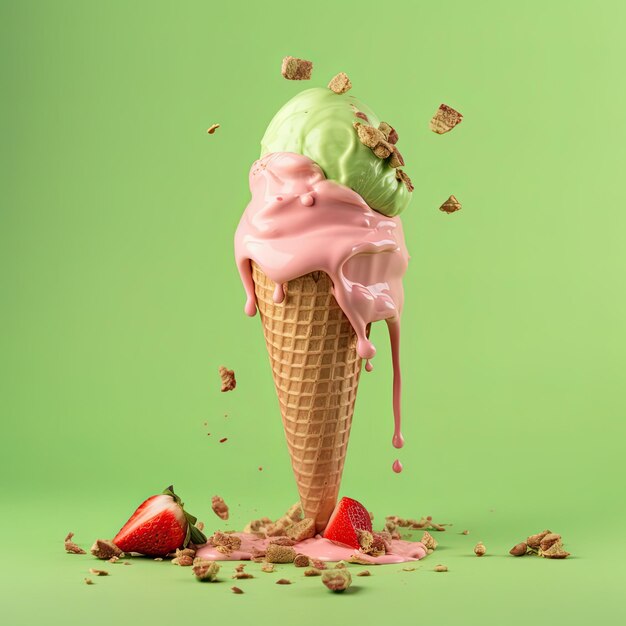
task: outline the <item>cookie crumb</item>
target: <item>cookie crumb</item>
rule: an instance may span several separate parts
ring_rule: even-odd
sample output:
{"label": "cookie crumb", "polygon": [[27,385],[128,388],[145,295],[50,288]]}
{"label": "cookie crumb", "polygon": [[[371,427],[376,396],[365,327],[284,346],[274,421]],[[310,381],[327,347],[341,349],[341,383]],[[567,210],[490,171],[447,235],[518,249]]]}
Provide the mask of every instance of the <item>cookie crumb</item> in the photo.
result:
{"label": "cookie crumb", "polygon": [[227,555],[240,548],[241,546],[241,540],[240,538],[229,533],[225,533],[218,531],[216,531],[209,541],[220,552]]}
{"label": "cookie crumb", "polygon": [[272,573],[275,571],[274,564],[272,563],[266,563],[262,565],[261,570],[262,571],[266,573]]}
{"label": "cookie crumb", "polygon": [[277,579],[276,584],[283,585],[288,585],[292,584],[290,580],[283,578],[282,578],[278,580]]}
{"label": "cookie crumb", "polygon": [[461,122],[463,118],[462,114],[451,107],[450,107],[442,103],[430,122],[430,129],[437,134],[443,134],[448,132]]}
{"label": "cookie crumb", "polygon": [[434,551],[438,545],[437,542],[431,534],[427,531],[425,531],[421,539],[421,543],[429,550]]}
{"label": "cookie crumb", "polygon": [[235,594],[243,594],[244,592],[242,589],[236,586],[232,586],[234,587],[231,587],[231,591]]}
{"label": "cookie crumb", "polygon": [[410,178],[404,171],[400,169],[396,169],[395,172],[396,179],[404,183],[406,187],[409,192],[414,192],[414,187]]}
{"label": "cookie crumb", "polygon": [[434,569],[435,572],[448,572],[448,567],[444,565],[437,565]]}
{"label": "cookie crumb", "polygon": [[296,542],[299,542],[311,538],[315,536],[315,521],[311,518],[304,518],[304,519],[287,528],[285,532],[287,536]]}
{"label": "cookie crumb", "polygon": [[310,563],[309,557],[303,554],[297,554],[293,562],[295,567],[299,567],[300,568],[305,567],[309,567]]}
{"label": "cookie crumb", "polygon": [[296,556],[295,550],[289,546],[284,546],[277,544],[268,544],[266,551],[266,560],[270,563],[293,563]]}
{"label": "cookie crumb", "polygon": [[327,566],[325,562],[318,559],[310,559],[311,561],[311,565],[315,568],[319,570],[323,570],[327,569]]}
{"label": "cookie crumb", "polygon": [[196,558],[193,563],[192,571],[198,581],[205,581],[214,582],[217,578],[220,566],[217,562],[203,559],[201,558]]}
{"label": "cookie crumb", "polygon": [[89,571],[90,573],[95,575],[98,576],[108,576],[109,572],[108,571],[94,568],[90,568]]}
{"label": "cookie crumb", "polygon": [[310,80],[313,68],[313,62],[289,56],[287,56],[282,60],[281,72],[282,76],[288,80]]}
{"label": "cookie crumb", "polygon": [[212,135],[213,134],[214,134],[216,130],[220,127],[220,124],[215,123],[217,124],[213,124],[207,129],[207,133]]}
{"label": "cookie crumb", "polygon": [[343,94],[350,90],[352,86],[351,82],[349,78],[343,71],[334,76],[328,84],[328,88],[332,91],[337,94]]}
{"label": "cookie crumb", "polygon": [[310,568],[304,571],[304,577],[320,576],[322,575],[322,571],[320,569],[316,568]]}
{"label": "cookie crumb", "polygon": [[538,550],[542,539],[549,534],[551,534],[551,530],[545,530],[540,533],[530,536],[527,538],[526,542],[529,548],[536,550]]}
{"label": "cookie crumb", "polygon": [[463,530],[461,534],[465,535],[469,535],[469,530]]}
{"label": "cookie crumb", "polygon": [[92,579],[87,577],[84,578],[84,583],[87,585],[92,585],[94,584]]}
{"label": "cookie crumb", "polygon": [[203,531],[205,526],[204,522],[200,521],[197,521],[195,524],[196,528],[202,532]]}
{"label": "cookie crumb", "polygon": [[412,567],[405,567],[401,569],[403,570],[401,571],[411,572],[416,571],[416,568]]}
{"label": "cookie crumb", "polygon": [[80,547],[72,541],[74,534],[73,532],[69,532],[65,538],[64,542],[65,552],[73,554],[86,554],[86,551]]}
{"label": "cookie crumb", "polygon": [[368,570],[362,570],[355,575],[358,576],[371,576],[371,572]]}
{"label": "cookie crumb", "polygon": [[483,557],[486,552],[487,551],[485,546],[484,546],[482,542],[479,542],[474,548],[474,553],[479,557]]}
{"label": "cookie crumb", "polygon": [[91,554],[97,558],[103,560],[108,560],[114,557],[122,557],[124,554],[120,548],[110,540],[97,539],[90,550]]}
{"label": "cookie crumb", "polygon": [[[111,563],[115,563],[120,560],[118,556],[112,556],[112,557],[107,560],[107,561]],[[160,560],[163,560],[161,557]],[[155,560],[157,560],[156,558]]]}
{"label": "cookie crumb", "polygon": [[350,573],[347,569],[338,569],[336,568],[327,570],[322,573],[322,583],[330,590],[334,592],[343,592],[351,585],[352,579]]}
{"label": "cookie crumb", "polygon": [[212,497],[212,510],[220,519],[225,520],[229,520],[229,508],[222,497],[216,495]]}
{"label": "cookie crumb", "polygon": [[160,562],[164,560],[163,559],[162,557],[156,557],[152,560]]}
{"label": "cookie crumb", "polygon": [[449,214],[453,213],[461,209],[462,206],[455,196],[451,195],[440,207],[440,211]]}
{"label": "cookie crumb", "polygon": [[226,392],[234,390],[236,387],[236,382],[234,370],[230,370],[223,366],[219,366],[219,373],[221,380],[221,392]]}
{"label": "cookie crumb", "polygon": [[517,557],[526,555],[527,551],[528,548],[526,542],[522,542],[517,544],[508,552],[512,555]]}

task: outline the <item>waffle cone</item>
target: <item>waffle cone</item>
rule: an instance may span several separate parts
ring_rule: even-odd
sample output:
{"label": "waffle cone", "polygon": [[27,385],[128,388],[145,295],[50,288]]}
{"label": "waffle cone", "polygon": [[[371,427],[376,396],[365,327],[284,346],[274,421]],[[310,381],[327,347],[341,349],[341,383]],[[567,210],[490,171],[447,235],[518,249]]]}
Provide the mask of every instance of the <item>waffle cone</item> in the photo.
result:
{"label": "waffle cone", "polygon": [[285,286],[285,300],[278,305],[273,299],[275,285],[253,261],[252,268],[255,290],[294,474],[305,516],[315,520],[317,533],[323,531],[336,504],[346,455],[361,369],[361,360],[356,351],[357,338],[353,328],[332,294],[332,282],[325,272],[314,272],[288,282]]}

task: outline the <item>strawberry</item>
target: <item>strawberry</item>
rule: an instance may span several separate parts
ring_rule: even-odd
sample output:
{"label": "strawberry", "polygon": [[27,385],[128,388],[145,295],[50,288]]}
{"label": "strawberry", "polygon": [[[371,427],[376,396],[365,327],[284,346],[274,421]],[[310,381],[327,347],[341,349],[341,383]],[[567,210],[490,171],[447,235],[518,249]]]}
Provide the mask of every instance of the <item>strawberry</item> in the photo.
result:
{"label": "strawberry", "polygon": [[368,512],[362,504],[355,500],[347,497],[343,497],[336,506],[331,516],[324,532],[324,537],[336,543],[343,544],[353,548],[358,549],[360,546],[357,534],[357,530],[366,530],[372,533],[372,526],[370,517]]}
{"label": "strawberry", "polygon": [[197,518],[184,511],[183,504],[171,486],[164,490],[162,494],[152,496],[143,502],[113,539],[114,543],[124,552],[136,552],[151,556],[164,556],[178,548],[187,546],[190,540],[195,544],[202,544],[206,542],[206,536],[194,526]]}

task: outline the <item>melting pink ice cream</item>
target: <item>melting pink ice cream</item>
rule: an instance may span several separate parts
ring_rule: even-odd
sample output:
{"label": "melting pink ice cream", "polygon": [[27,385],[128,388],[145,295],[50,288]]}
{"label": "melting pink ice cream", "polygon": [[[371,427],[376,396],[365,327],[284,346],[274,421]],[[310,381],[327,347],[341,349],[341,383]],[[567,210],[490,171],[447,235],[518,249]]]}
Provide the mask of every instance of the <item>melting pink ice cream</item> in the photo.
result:
{"label": "melting pink ice cream", "polygon": [[[359,558],[372,564],[388,564],[419,560],[428,554],[426,548],[421,542],[413,542],[401,540],[390,540],[388,554],[376,557],[366,555],[353,548],[336,544],[318,535],[316,537],[296,543],[293,547],[296,552],[321,561],[348,561],[352,555],[358,554]],[[255,555],[265,551],[271,539],[261,538],[251,533],[232,533],[241,539],[241,548],[227,555],[220,552],[213,546],[207,545],[198,549],[196,556],[211,560],[237,561],[244,560],[250,560]]]}
{"label": "melting pink ice cream", "polygon": [[[409,256],[406,248],[400,219],[386,216],[371,209],[356,192],[338,183],[326,179],[321,168],[308,157],[292,153],[272,153],[255,162],[249,176],[252,198],[241,219],[235,237],[236,260],[247,296],[245,311],[250,316],[255,315],[257,306],[250,262],[254,260],[275,283],[274,302],[281,303],[285,297],[284,286],[289,281],[314,271],[324,271],[332,279],[334,296],[357,334],[357,354],[366,361],[365,371],[372,371],[370,361],[377,351],[367,336],[367,325],[384,319],[388,325],[392,352],[393,374],[394,447],[401,448],[404,442],[401,432],[401,376],[399,355],[400,333],[400,316],[404,300],[402,279],[407,268]],[[393,470],[402,471],[398,461]]]}

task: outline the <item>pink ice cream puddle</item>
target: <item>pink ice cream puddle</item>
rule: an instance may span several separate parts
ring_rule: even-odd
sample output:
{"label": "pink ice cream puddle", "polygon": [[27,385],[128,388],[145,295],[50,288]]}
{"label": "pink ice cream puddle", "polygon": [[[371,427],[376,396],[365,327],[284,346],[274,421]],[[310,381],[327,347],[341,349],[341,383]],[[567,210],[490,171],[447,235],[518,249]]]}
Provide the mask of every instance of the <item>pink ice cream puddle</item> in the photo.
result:
{"label": "pink ice cream puddle", "polygon": [[277,304],[285,299],[283,284],[314,271],[325,271],[333,281],[333,294],[357,334],[357,354],[366,361],[365,369],[370,372],[376,349],[367,337],[367,327],[372,322],[385,320],[388,325],[392,350],[393,376],[394,447],[401,448],[404,442],[401,432],[401,379],[399,353],[400,335],[400,316],[404,300],[402,280],[409,261],[401,221],[372,210],[356,192],[340,184],[326,179],[320,167],[307,157],[292,153],[272,153],[255,162],[250,170],[250,186],[252,198],[242,217],[235,236],[236,259],[247,297],[245,313],[253,317],[257,308],[250,262],[254,260],[276,285],[273,298]]}
{"label": "pink ice cream puddle", "polygon": [[[395,539],[388,542],[389,550],[385,555],[374,557],[364,554],[353,548],[333,543],[319,535],[315,537],[296,543],[293,547],[298,554],[304,554],[310,558],[325,561],[348,561],[352,555],[358,554],[359,558],[373,564],[388,564],[419,560],[428,554],[425,547],[422,543]],[[269,539],[259,537],[253,534],[245,533],[233,533],[242,540],[240,549],[227,555],[220,552],[214,547],[210,545],[206,545],[198,549],[196,556],[204,559],[226,561],[233,561],[250,560],[260,552],[264,552],[269,543]]]}

